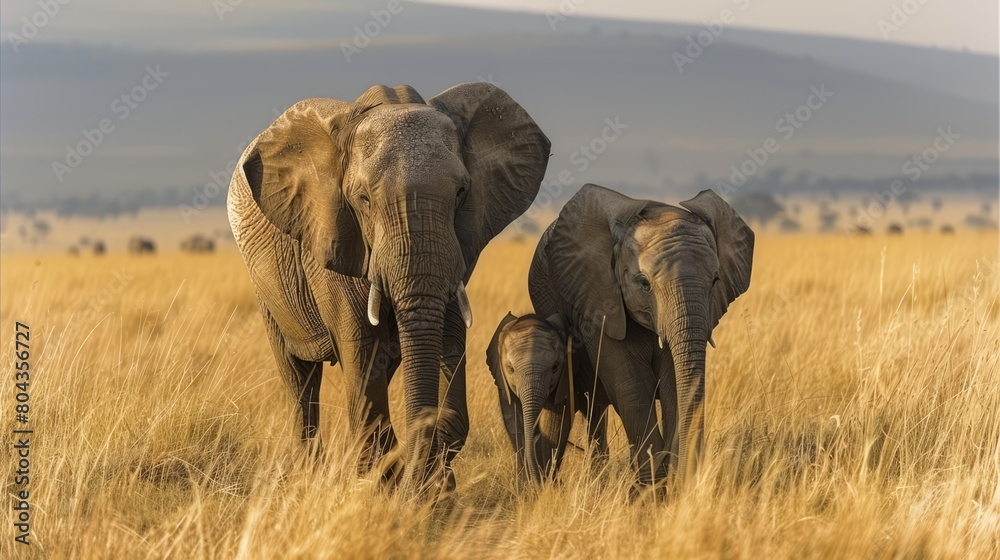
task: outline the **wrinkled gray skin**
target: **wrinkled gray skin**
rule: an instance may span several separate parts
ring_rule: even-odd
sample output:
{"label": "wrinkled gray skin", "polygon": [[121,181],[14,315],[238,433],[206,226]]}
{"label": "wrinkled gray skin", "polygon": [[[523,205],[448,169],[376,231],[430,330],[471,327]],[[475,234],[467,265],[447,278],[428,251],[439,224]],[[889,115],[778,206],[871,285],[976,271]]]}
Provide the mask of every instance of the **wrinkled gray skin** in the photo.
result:
{"label": "wrinkled gray skin", "polygon": [[[291,107],[246,148],[234,174],[228,201],[231,226],[255,287],[276,361],[301,410],[303,440],[315,438],[319,422],[318,402],[323,362],[340,363],[345,376],[351,430],[363,443],[360,470],[369,470],[397,444],[389,414],[387,384],[399,364],[403,368],[407,432],[406,477],[419,485],[451,475],[447,465],[464,443],[468,429],[464,368],[465,336],[471,317],[464,287],[485,244],[527,208],[537,193],[549,156],[549,142],[528,114],[503,91],[485,82],[458,85],[425,102],[413,88],[374,86],[353,103],[330,99],[307,99]],[[398,474],[399,463],[381,466],[386,477]]]}
{"label": "wrinkled gray skin", "polygon": [[[589,360],[582,348],[569,346],[564,317],[558,314],[546,318],[531,314],[519,318],[509,313],[498,326],[487,350],[487,363],[497,385],[502,416],[521,471],[533,482],[555,477],[561,464],[575,413],[579,410],[589,421],[590,438],[601,458],[607,454],[606,421],[607,396],[599,385],[595,387],[593,373]],[[572,352],[573,400],[569,399],[570,389],[568,350]]]}
{"label": "wrinkled gray skin", "polygon": [[[562,313],[568,318],[572,332],[582,341],[613,406],[623,422],[641,485],[664,480],[671,461],[664,460],[672,450],[681,484],[692,475],[701,456],[704,412],[706,343],[730,303],[749,288],[755,235],[737,213],[712,191],[705,191],[678,207],[628,197],[596,185],[586,185],[567,204],[539,242],[529,273],[529,291],[536,311],[543,314]],[[654,400],[661,399],[663,432],[657,425]]]}

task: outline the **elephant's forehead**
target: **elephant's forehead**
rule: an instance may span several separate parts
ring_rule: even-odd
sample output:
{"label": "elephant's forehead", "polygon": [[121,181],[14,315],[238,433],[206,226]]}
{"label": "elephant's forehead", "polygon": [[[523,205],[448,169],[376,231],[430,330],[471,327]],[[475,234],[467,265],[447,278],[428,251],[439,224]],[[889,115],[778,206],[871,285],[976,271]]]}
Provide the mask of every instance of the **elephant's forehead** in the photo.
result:
{"label": "elephant's forehead", "polygon": [[560,356],[563,343],[560,336],[550,327],[536,321],[521,320],[508,326],[505,330],[505,348],[508,352],[536,359],[544,357],[553,358]]}
{"label": "elephant's forehead", "polygon": [[431,107],[419,104],[383,105],[369,111],[355,132],[355,149],[360,150],[362,156],[371,157],[387,150],[397,151],[405,150],[409,156],[418,156],[425,152],[429,154],[438,151],[443,146],[456,152],[458,146],[458,135],[453,121],[445,115]]}
{"label": "elephant's forehead", "polygon": [[466,171],[460,156],[458,135],[454,124],[447,116],[428,106],[412,104],[408,105],[389,105],[372,109],[357,127],[351,147],[351,173],[367,177],[369,182],[378,181],[380,177],[392,177],[411,183],[427,182],[432,184],[444,178],[461,180]]}
{"label": "elephant's forehead", "polygon": [[713,232],[705,222],[682,209],[671,207],[667,207],[647,217],[636,226],[634,237],[638,254],[639,266],[650,273],[679,274],[693,266],[714,268],[718,266]]}
{"label": "elephant's forehead", "polygon": [[711,231],[705,223],[685,210],[670,206],[664,206],[644,215],[642,220],[637,223],[634,236],[640,247],[667,241],[678,236],[687,234],[705,238],[706,241],[711,238]]}

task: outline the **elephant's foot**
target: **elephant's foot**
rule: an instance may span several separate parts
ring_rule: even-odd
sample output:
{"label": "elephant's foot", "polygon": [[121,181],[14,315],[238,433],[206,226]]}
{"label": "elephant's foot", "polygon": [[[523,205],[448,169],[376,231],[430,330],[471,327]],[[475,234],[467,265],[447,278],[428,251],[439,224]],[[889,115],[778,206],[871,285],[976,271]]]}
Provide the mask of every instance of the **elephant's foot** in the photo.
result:
{"label": "elephant's foot", "polygon": [[590,469],[593,476],[599,476],[605,472],[609,464],[609,454],[607,450],[596,449],[592,449],[588,451]]}
{"label": "elephant's foot", "polygon": [[445,467],[443,474],[443,486],[442,491],[447,494],[454,492],[457,486],[457,482],[455,477],[454,472],[450,465]]}
{"label": "elephant's foot", "polygon": [[423,493],[427,496],[435,503],[439,503],[449,498],[454,492],[457,486],[456,478],[450,465],[435,470],[435,471],[425,484],[425,491]]}
{"label": "elephant's foot", "polygon": [[469,429],[468,414],[445,407],[441,409],[440,415],[435,424],[435,436],[442,451],[446,465],[450,465],[454,459],[465,445]]}
{"label": "elephant's foot", "polygon": [[389,491],[394,491],[400,484],[404,478],[405,466],[400,448],[397,446],[388,453],[382,456],[375,467],[372,472],[377,473],[383,488]]}
{"label": "elephant's foot", "polygon": [[368,428],[368,435],[362,444],[357,470],[359,476],[367,476],[372,473],[377,474],[384,484],[394,487],[403,470],[403,457],[394,432],[391,425],[383,428],[381,424],[377,424]]}
{"label": "elephant's foot", "polygon": [[657,503],[666,502],[669,496],[667,480],[663,480],[652,484],[644,484],[637,481],[632,484],[629,490],[629,498],[632,503],[639,504],[648,502]]}
{"label": "elephant's foot", "polygon": [[636,470],[636,478],[634,479],[630,495],[635,499],[647,492],[647,490],[661,488],[665,490],[668,480],[669,453],[663,452],[655,452],[648,448],[633,458],[632,463]]}
{"label": "elephant's foot", "polygon": [[456,479],[452,467],[445,460],[442,455],[427,461],[422,474],[417,472],[410,467],[409,463],[403,467],[397,486],[401,486],[405,491],[435,503],[439,502],[454,492],[457,486]]}
{"label": "elephant's foot", "polygon": [[642,501],[651,499],[655,501],[667,499],[669,481],[668,472],[670,453],[666,452],[647,452],[647,457],[640,463],[636,478],[630,491],[630,497],[635,501]]}
{"label": "elephant's foot", "polygon": [[324,447],[319,436],[303,438],[300,443],[298,456],[299,456],[304,466],[311,468],[318,468],[324,463],[325,459]]}

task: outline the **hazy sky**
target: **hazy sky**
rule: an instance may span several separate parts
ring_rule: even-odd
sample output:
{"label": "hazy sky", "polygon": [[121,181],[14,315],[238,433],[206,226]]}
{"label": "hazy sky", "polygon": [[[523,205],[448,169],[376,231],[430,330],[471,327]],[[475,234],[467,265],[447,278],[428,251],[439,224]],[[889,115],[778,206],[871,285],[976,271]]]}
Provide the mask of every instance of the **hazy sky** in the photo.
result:
{"label": "hazy sky", "polygon": [[[998,54],[998,1],[993,0],[687,0],[666,2],[662,0],[437,0],[433,3],[527,11],[641,20],[673,21],[698,24],[717,18],[724,9],[732,9],[735,15],[732,25],[738,27],[833,35],[881,41],[887,41]],[[130,0],[71,0],[45,24],[41,40],[80,40],[86,42],[128,43],[124,32],[147,33],[151,36],[173,32],[172,40],[176,42],[179,35],[202,32],[221,33],[220,41],[233,40],[240,34],[230,23],[242,26],[246,30],[280,21],[294,25],[309,20],[311,13],[387,6],[389,0],[340,2],[317,0],[285,0],[281,2],[260,0],[174,0],[164,3],[134,2]],[[3,2],[0,6],[3,39],[9,42],[11,32],[18,32],[24,18],[36,14],[40,9],[36,2],[24,0],[19,2]],[[225,14],[226,27],[219,29],[215,4],[228,4],[235,7],[232,14]],[[898,30],[890,29],[880,30],[879,20],[898,26]],[[893,24],[894,5],[900,8]],[[906,16],[903,7],[914,13]],[[150,27],[150,21],[156,21],[155,29]],[[149,45],[157,42],[150,36]]]}
{"label": "hazy sky", "polygon": [[[920,7],[911,15],[901,12],[907,19],[897,30],[887,29],[888,41],[955,49],[965,48],[974,51],[996,54],[998,50],[998,0],[696,0],[666,2],[662,0],[436,0],[432,3],[584,15],[639,20],[656,20],[698,23],[717,18],[722,10],[733,7],[736,14],[734,25],[751,28],[834,35],[873,40],[885,40],[878,21],[883,20],[892,25],[893,6],[910,10],[913,5]],[[903,19],[897,15],[897,23]]]}
{"label": "hazy sky", "polygon": [[[677,5],[677,0],[439,0],[437,4],[407,2],[391,19],[385,15],[396,0],[172,0],[164,3],[121,0],[0,0],[0,145],[0,184],[5,192],[89,193],[117,189],[193,188],[214,177],[279,110],[314,94],[352,100],[372,83],[411,83],[426,95],[470,80],[495,80],[529,104],[553,141],[553,173],[569,168],[582,179],[656,189],[727,177],[791,110],[804,109],[811,87],[829,86],[836,100],[769,161],[768,173],[868,180],[899,176],[903,159],[925,150],[941,126],[955,126],[962,142],[935,166],[933,174],[995,175],[997,146],[996,0],[699,0]],[[727,29],[742,28],[708,49],[694,68],[678,67],[673,57],[704,22],[716,19],[727,9],[732,12]],[[630,129],[601,162],[578,169],[571,153],[600,134],[606,118],[622,117]],[[885,44],[878,31],[879,18],[891,19],[894,1],[915,10]],[[153,68],[168,76],[161,90],[144,85]],[[371,49],[349,55],[344,45],[358,45],[363,29]],[[105,137],[95,136],[94,127],[110,118],[116,128]],[[547,21],[546,11],[569,19],[554,28]],[[122,100],[134,97],[134,111],[121,113]],[[475,8],[504,7],[518,12],[476,12]],[[861,38],[865,41],[828,40],[827,36]],[[899,48],[902,41],[933,48]],[[986,55],[962,54],[962,46]],[[462,9],[439,2],[461,2]]]}

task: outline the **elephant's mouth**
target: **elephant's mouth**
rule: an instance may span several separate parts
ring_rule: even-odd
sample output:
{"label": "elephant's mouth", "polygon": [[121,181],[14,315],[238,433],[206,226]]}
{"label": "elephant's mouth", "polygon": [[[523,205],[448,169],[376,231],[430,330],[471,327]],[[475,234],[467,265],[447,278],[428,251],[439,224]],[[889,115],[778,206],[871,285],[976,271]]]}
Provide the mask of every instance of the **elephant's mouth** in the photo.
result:
{"label": "elephant's mouth", "polygon": [[645,307],[645,308],[638,310],[633,318],[643,327],[651,331],[657,332],[656,329],[656,315],[652,307]]}
{"label": "elephant's mouth", "polygon": [[367,274],[370,285],[367,304],[368,321],[373,325],[379,325],[383,300],[388,298],[400,320],[398,313],[418,312],[427,305],[444,307],[454,302],[467,328],[472,324],[472,313],[464,282],[466,267],[453,222],[454,201],[446,197],[408,191],[391,200],[384,211],[379,214],[381,227],[370,226]]}
{"label": "elephant's mouth", "polygon": [[[381,279],[378,275],[374,275],[371,281],[371,286],[369,292],[367,312],[371,325],[376,326],[379,324],[379,316],[383,294]],[[466,329],[471,328],[473,320],[471,308],[465,287],[464,282],[460,280],[456,285],[454,291],[454,295],[462,316]]]}

